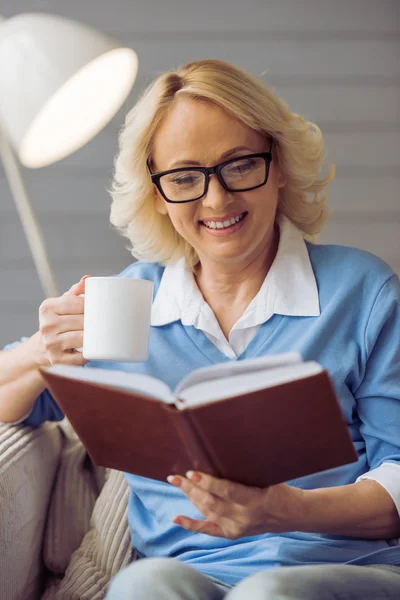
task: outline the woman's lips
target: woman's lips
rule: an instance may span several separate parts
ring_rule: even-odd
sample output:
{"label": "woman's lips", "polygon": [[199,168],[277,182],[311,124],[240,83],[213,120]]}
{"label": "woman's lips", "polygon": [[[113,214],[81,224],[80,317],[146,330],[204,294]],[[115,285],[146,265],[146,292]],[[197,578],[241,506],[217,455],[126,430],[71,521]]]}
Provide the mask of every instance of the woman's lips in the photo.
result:
{"label": "woman's lips", "polygon": [[244,215],[247,211],[240,211],[229,214],[223,217],[215,217],[205,218],[199,222],[202,222],[200,223],[211,222],[221,222],[232,219],[233,218]]}
{"label": "woman's lips", "polygon": [[[243,215],[243,217],[237,222],[227,227],[221,228],[211,228],[205,225],[203,221],[200,222],[202,226],[210,235],[219,236],[223,236],[232,235],[242,227],[245,221],[248,214],[246,211],[241,213],[237,213],[231,217]],[[217,219],[210,220],[209,222],[219,222],[224,221],[229,219],[225,217],[225,218],[217,220]]]}

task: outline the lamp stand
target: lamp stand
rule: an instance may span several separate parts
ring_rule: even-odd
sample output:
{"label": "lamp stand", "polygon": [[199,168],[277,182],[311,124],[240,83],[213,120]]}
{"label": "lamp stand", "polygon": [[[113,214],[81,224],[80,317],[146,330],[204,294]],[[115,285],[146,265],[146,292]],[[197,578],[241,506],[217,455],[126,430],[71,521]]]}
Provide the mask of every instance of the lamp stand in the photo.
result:
{"label": "lamp stand", "polygon": [[43,291],[46,297],[55,297],[60,295],[55,277],[51,267],[41,230],[25,187],[15,155],[8,140],[2,130],[0,124],[0,156],[2,160],[5,172],[19,215],[30,249]]}

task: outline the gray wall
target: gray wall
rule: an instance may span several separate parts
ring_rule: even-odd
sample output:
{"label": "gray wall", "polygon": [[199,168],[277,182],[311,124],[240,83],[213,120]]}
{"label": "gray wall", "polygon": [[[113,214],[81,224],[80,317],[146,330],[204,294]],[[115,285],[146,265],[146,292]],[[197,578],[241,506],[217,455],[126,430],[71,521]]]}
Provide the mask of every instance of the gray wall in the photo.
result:
{"label": "gray wall", "polygon": [[[392,0],[107,0],[0,0],[0,13],[11,16],[20,12],[39,11],[58,13],[100,28],[132,46],[139,55],[139,75],[129,100],[110,125],[83,149],[55,165],[36,171],[22,170],[40,221],[61,289],[66,290],[84,274],[108,275],[117,273],[132,261],[126,242],[108,225],[109,199],[106,188],[110,181],[119,125],[142,86],[158,73],[194,59],[212,57],[223,58],[262,76],[288,101],[291,108],[319,124],[325,134],[327,157],[337,165],[337,178],[331,187],[330,202],[334,212],[319,241],[361,247],[379,255],[400,273],[400,234],[399,165],[400,161],[399,46],[399,1]],[[34,334],[38,325],[38,308],[43,296],[4,174],[0,166],[0,347],[21,336]]]}

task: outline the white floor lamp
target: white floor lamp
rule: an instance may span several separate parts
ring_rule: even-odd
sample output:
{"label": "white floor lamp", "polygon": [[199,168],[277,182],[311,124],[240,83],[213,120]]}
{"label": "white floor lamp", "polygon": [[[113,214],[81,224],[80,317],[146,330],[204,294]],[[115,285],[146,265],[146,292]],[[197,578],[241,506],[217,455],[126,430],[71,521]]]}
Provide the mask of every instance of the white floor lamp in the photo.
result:
{"label": "white floor lamp", "polygon": [[122,47],[117,41],[89,27],[63,17],[41,13],[20,14],[7,19],[0,18],[0,155],[42,287],[46,297],[56,296],[60,293],[51,266],[40,227],[22,179],[17,158],[26,167],[37,168],[52,164],[79,149],[97,134],[114,116],[128,96],[136,77],[138,65],[137,54],[130,48]]}

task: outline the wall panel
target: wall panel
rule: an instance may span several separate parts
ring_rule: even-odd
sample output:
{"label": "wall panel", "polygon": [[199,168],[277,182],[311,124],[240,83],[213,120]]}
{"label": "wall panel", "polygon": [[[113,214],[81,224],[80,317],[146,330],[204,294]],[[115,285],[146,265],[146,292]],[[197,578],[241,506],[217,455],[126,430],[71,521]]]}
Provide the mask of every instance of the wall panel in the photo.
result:
{"label": "wall panel", "polygon": [[[399,2],[395,0],[240,0],[33,0],[2,0],[0,11],[6,16],[29,11],[55,12],[103,29],[135,48],[139,56],[139,76],[127,102],[103,132],[87,146],[56,165],[36,171],[22,170],[33,205],[37,213],[61,289],[65,290],[84,274],[100,275],[119,273],[133,259],[126,248],[128,242],[108,224],[110,199],[107,189],[111,181],[119,127],[142,88],[155,74],[188,61],[206,57],[224,58],[260,76],[288,101],[290,109],[319,124],[326,138],[326,157],[337,165],[337,176],[330,190],[330,205],[334,211],[319,241],[357,246],[378,254],[400,273],[400,134],[400,109]],[[43,297],[30,253],[0,164],[0,347],[13,339],[33,333],[37,328],[37,309]]]}

